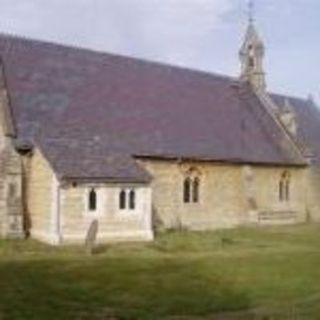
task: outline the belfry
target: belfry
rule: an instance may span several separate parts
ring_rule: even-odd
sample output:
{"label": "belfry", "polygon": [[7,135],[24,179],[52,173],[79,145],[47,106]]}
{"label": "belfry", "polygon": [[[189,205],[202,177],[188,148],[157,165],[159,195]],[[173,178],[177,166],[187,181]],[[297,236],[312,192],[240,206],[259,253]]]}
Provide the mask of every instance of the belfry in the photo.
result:
{"label": "belfry", "polygon": [[244,41],[241,48],[239,53],[241,64],[241,72],[240,77],[242,81],[248,83],[255,89],[263,92],[266,88],[265,74],[263,66],[263,61],[265,52],[265,48],[264,44],[259,35],[257,31],[254,23],[253,10],[253,3],[254,2],[250,1],[249,6],[249,14],[248,25]]}

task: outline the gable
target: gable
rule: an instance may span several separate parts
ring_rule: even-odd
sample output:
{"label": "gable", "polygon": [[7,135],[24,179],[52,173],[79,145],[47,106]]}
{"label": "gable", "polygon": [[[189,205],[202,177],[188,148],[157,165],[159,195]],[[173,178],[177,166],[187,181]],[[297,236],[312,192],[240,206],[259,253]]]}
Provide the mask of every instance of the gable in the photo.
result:
{"label": "gable", "polygon": [[275,103],[279,106],[283,106],[288,102],[293,109],[296,118],[297,124],[297,138],[301,141],[305,148],[306,156],[310,156],[316,163],[320,163],[320,110],[312,100],[308,99],[304,99],[293,97],[276,94],[271,94],[271,97]]}

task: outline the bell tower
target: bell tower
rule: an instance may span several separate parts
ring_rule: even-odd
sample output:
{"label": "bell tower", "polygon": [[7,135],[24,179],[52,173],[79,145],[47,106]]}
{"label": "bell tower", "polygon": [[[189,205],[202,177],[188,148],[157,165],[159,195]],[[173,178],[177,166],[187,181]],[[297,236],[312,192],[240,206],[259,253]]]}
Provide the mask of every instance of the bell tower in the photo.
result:
{"label": "bell tower", "polygon": [[266,87],[265,76],[263,65],[263,62],[265,51],[264,43],[259,36],[254,23],[254,4],[252,0],[249,3],[249,14],[248,25],[244,41],[240,50],[239,54],[241,65],[241,69],[240,80],[244,82],[248,83],[255,89],[259,91],[265,91]]}

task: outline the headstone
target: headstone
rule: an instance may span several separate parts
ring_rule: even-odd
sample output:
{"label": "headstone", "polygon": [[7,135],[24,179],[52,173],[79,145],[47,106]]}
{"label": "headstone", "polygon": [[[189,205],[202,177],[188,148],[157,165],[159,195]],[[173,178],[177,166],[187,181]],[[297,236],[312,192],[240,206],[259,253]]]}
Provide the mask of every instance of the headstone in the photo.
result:
{"label": "headstone", "polygon": [[91,255],[93,252],[96,242],[97,235],[98,231],[98,220],[96,219],[94,219],[91,223],[88,230],[85,241],[85,244],[86,252]]}

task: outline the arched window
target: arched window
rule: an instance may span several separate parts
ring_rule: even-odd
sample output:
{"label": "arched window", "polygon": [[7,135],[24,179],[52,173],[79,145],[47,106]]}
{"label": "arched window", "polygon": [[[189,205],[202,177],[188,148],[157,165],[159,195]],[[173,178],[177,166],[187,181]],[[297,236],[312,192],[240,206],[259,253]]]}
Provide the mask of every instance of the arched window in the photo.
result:
{"label": "arched window", "polygon": [[193,199],[192,199],[194,203],[198,203],[199,201],[199,194],[200,182],[199,178],[195,178],[193,181]]}
{"label": "arched window", "polygon": [[183,188],[183,197],[184,203],[190,203],[191,201],[191,180],[190,178],[186,178],[184,181]]}
{"label": "arched window", "polygon": [[183,184],[183,199],[184,203],[198,203],[200,199],[200,179],[197,177],[194,178],[186,177]]}
{"label": "arched window", "polygon": [[283,184],[284,182],[282,178],[281,179],[279,183],[279,199],[281,202],[284,201],[284,195],[283,193],[284,189]]}
{"label": "arched window", "polygon": [[288,172],[284,172],[283,174],[282,172],[281,178],[279,184],[279,199],[281,202],[286,201],[290,201],[290,175]]}
{"label": "arched window", "polygon": [[135,191],[133,190],[131,190],[129,194],[129,208],[130,210],[134,210],[135,208]]}
{"label": "arched window", "polygon": [[125,190],[121,190],[120,194],[119,195],[119,208],[122,210],[126,209],[126,192]]}
{"label": "arched window", "polygon": [[89,209],[91,211],[96,211],[97,207],[97,194],[95,189],[91,189],[88,196],[90,198],[88,199]]}
{"label": "arched window", "polygon": [[290,177],[288,174],[285,184],[285,197],[286,201],[290,201]]}

